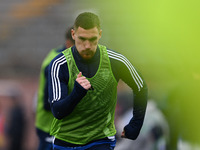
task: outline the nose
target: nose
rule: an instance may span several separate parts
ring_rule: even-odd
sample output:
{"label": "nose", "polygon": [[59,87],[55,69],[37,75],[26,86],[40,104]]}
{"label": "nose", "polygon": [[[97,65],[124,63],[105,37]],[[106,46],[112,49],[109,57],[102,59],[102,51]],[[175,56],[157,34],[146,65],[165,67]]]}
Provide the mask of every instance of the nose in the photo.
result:
{"label": "nose", "polygon": [[86,49],[90,49],[91,48],[91,44],[89,40],[86,40],[85,43],[85,47]]}

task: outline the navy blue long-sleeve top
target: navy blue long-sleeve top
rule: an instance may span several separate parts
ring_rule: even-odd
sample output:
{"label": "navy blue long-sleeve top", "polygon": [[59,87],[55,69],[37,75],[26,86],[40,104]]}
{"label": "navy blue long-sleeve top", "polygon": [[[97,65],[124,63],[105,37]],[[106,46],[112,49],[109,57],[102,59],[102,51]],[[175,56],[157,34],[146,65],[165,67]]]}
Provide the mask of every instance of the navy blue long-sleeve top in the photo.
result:
{"label": "navy blue long-sleeve top", "polygon": [[[143,79],[140,74],[133,66],[127,58],[121,54],[112,50],[107,49],[108,54],[110,61],[112,70],[115,77],[117,81],[122,80],[132,89],[133,93],[133,116],[130,121],[128,125],[124,127],[126,137],[130,139],[136,139],[139,134],[140,130],[142,126],[145,114],[147,102],[147,87]],[[79,83],[75,81],[74,88],[72,92],[68,96],[68,86],[69,74],[68,69],[67,62],[64,55],[61,53],[55,57],[51,62],[49,66],[49,75],[48,79],[49,99],[51,107],[51,110],[55,118],[62,119],[71,113],[76,106],[86,94],[87,92]],[[87,61],[83,59],[79,54],[75,46],[71,48],[74,59],[78,68],[82,72],[83,76],[90,78],[95,75],[99,65],[100,59],[100,53],[98,48],[93,58]]]}

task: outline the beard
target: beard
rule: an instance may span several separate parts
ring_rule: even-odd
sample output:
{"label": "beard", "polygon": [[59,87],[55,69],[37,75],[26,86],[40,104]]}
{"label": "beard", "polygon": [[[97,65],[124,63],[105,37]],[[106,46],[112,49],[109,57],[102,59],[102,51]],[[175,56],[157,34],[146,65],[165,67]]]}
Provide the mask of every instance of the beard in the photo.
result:
{"label": "beard", "polygon": [[94,56],[95,52],[96,51],[88,50],[83,50],[80,54],[82,58],[86,60],[90,59]]}

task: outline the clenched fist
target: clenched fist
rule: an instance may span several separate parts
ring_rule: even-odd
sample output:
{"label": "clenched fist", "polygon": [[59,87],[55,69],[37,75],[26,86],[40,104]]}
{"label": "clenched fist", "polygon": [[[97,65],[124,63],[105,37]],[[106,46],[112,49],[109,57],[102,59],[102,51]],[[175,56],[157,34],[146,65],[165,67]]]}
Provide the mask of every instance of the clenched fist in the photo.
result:
{"label": "clenched fist", "polygon": [[80,71],[79,74],[77,76],[76,80],[84,89],[89,90],[91,88],[91,84],[90,83],[86,78],[87,77],[82,76],[82,74]]}

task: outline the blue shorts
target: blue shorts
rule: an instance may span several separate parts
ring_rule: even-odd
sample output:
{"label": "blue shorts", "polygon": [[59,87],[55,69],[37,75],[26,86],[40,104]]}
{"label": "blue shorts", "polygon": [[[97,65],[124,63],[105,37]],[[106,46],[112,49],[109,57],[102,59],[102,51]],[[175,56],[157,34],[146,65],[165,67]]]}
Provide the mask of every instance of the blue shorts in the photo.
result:
{"label": "blue shorts", "polygon": [[106,140],[103,140],[94,142],[91,143],[83,146],[73,147],[66,147],[53,144],[53,150],[114,150],[114,148],[116,144],[116,140],[111,141],[110,139],[110,141]]}

